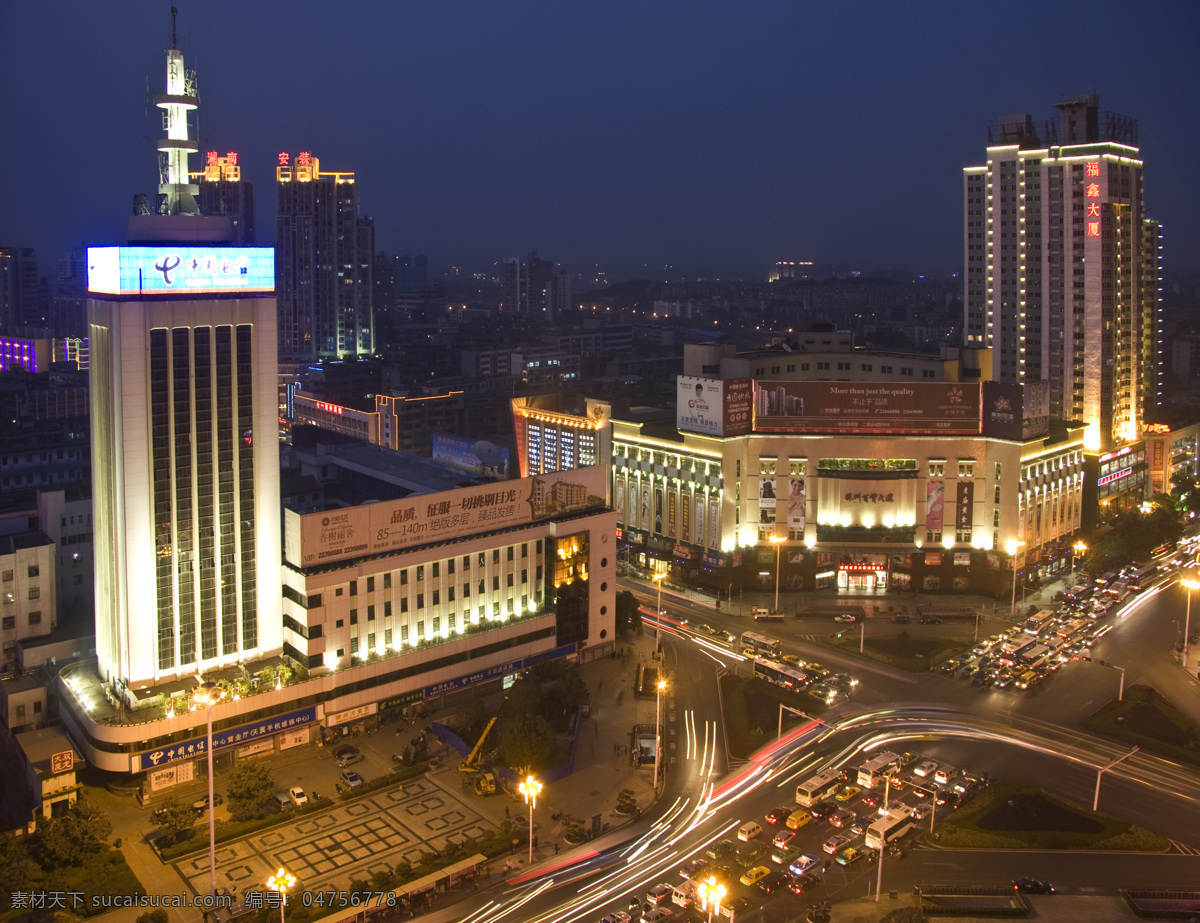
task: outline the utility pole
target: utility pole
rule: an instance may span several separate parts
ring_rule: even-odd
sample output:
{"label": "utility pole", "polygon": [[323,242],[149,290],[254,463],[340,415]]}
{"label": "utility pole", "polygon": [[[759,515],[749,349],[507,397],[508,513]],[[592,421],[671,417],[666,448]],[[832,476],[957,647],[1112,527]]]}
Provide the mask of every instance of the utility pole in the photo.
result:
{"label": "utility pole", "polygon": [[1102,774],[1124,760],[1134,755],[1140,748],[1135,746],[1130,752],[1113,760],[1104,767],[1098,767],[1096,785],[1092,809],[1094,812],[1098,810],[1098,804]]}

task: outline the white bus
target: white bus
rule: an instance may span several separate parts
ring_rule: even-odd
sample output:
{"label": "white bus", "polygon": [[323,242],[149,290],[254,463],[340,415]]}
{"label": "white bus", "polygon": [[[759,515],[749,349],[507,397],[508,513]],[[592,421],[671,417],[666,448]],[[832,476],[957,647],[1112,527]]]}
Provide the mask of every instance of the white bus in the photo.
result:
{"label": "white bus", "polygon": [[796,803],[804,807],[810,807],[835,792],[839,787],[841,779],[839,770],[835,768],[828,768],[796,786]]}
{"label": "white bus", "polygon": [[864,762],[858,770],[857,779],[857,785],[866,788],[873,788],[883,780],[887,773],[899,765],[900,756],[893,752],[885,751],[875,755]]}
{"label": "white bus", "polygon": [[1024,628],[1025,633],[1031,635],[1036,636],[1042,632],[1042,630],[1048,627],[1055,617],[1055,613],[1051,610],[1040,610],[1026,620]]}
{"label": "white bus", "polygon": [[865,846],[869,849],[880,849],[886,844],[891,843],[907,834],[913,825],[912,818],[906,807],[898,807],[889,811],[887,815],[881,817],[869,826],[865,835]]}
{"label": "white bus", "polygon": [[1051,649],[1045,645],[1035,645],[1024,650],[1020,656],[1020,664],[1026,669],[1032,669],[1044,663],[1051,653]]}
{"label": "white bus", "polygon": [[781,646],[779,641],[754,632],[744,632],[740,639],[743,646],[754,650],[756,654],[760,654],[777,659],[781,652]]}
{"label": "white bus", "polygon": [[754,675],[784,689],[797,693],[801,692],[808,683],[808,676],[800,670],[785,663],[780,663],[756,657],[754,661]]}

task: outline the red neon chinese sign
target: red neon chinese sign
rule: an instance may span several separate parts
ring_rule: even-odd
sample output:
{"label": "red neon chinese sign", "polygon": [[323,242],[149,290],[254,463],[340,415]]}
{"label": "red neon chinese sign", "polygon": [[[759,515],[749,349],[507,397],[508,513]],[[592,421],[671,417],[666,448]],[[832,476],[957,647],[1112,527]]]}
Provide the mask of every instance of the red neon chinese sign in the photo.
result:
{"label": "red neon chinese sign", "polygon": [[289,153],[285,152],[281,152],[278,156],[278,164],[281,166],[288,166],[290,163],[290,157]]}
{"label": "red neon chinese sign", "polygon": [[306,151],[302,151],[297,156],[296,163],[300,166],[306,166],[310,165],[310,152]]}
{"label": "red neon chinese sign", "polygon": [[218,152],[214,150],[206,152],[206,166],[216,166],[218,162]]}
{"label": "red neon chinese sign", "polygon": [[234,166],[238,165],[238,156],[237,152],[227,152],[226,157],[227,162],[230,166]]}
{"label": "red neon chinese sign", "polygon": [[1095,162],[1086,162],[1085,175],[1088,177],[1100,177],[1099,162],[1097,161]]}
{"label": "red neon chinese sign", "polygon": [[[1086,237],[1101,237],[1100,220],[1089,220],[1086,224]],[[1085,196],[1090,199],[1098,199],[1100,195],[1100,184],[1096,182],[1089,182],[1085,188]],[[1085,163],[1085,172],[1087,177],[1099,177],[1099,161]],[[1101,216],[1098,202],[1087,202],[1087,217],[1099,219]]]}
{"label": "red neon chinese sign", "polygon": [[317,409],[322,410],[337,415],[342,415],[344,408],[338,405],[320,401],[314,402]]}

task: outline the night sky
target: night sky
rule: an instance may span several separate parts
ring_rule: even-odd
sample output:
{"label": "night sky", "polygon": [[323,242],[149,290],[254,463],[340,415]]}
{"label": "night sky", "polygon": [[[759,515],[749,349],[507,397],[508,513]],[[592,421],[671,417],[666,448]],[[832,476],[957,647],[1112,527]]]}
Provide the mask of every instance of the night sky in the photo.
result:
{"label": "night sky", "polygon": [[[534,250],[572,270],[671,278],[686,274],[763,276],[775,259],[838,260],[862,271],[895,266],[930,274],[958,271],[962,258],[962,167],[983,162],[987,128],[1003,114],[1029,112],[1041,124],[1062,96],[1096,91],[1102,108],[1139,119],[1147,205],[1165,223],[1167,270],[1200,271],[1200,185],[1188,159],[1200,152],[1195,100],[1200,87],[1200,4],[1192,2],[1011,2],[1001,7],[970,2],[612,2],[482,2],[207,3],[179,0],[180,47],[199,77],[201,149],[235,150],[257,188],[259,243],[273,241],[274,169],[278,152],[311,150],[325,169],[357,172],[363,213],[376,220],[376,249],[426,253],[433,269],[487,270],[500,259]],[[69,245],[120,242],[133,193],[156,191],[153,141],[162,136],[159,110],[146,106],[146,92],[163,93],[171,3],[4,0],[0,8],[0,246],[36,246],[44,274]]]}

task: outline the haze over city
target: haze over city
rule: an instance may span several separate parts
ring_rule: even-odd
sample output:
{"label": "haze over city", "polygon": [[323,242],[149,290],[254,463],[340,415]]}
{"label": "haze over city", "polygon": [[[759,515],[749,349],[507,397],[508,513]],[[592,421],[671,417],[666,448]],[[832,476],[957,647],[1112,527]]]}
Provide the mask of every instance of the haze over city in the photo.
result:
{"label": "haze over city", "polygon": [[[1182,114],[1177,100],[1200,85],[1200,68],[1190,44],[1200,30],[1200,15],[1191,3],[1149,3],[1132,16],[1126,4],[1015,4],[1002,18],[963,4],[712,4],[391,3],[246,5],[230,11],[187,1],[179,4],[179,44],[198,73],[200,150],[238,151],[246,177],[257,183],[260,243],[272,243],[274,167],[279,153],[309,150],[329,169],[356,172],[364,214],[375,218],[378,250],[427,253],[434,268],[482,269],[535,248],[571,269],[608,268],[610,277],[699,273],[761,276],[776,259],[834,260],[861,270],[904,267],[915,273],[949,274],[962,264],[962,167],[981,161],[989,127],[1005,114],[1029,112],[1040,126],[1063,96],[1095,91],[1103,110],[1137,118],[1146,170],[1146,202],[1165,227],[1167,271],[1199,268],[1198,189],[1189,179],[1188,152],[1200,147],[1200,127]],[[0,105],[9,140],[0,152],[5,191],[0,242],[35,247],[48,261],[71,246],[120,241],[134,192],[153,192],[160,114],[145,98],[162,91],[162,49],[169,45],[170,4],[142,2],[120,4],[7,3],[0,32],[0,76],[9,90]]]}

